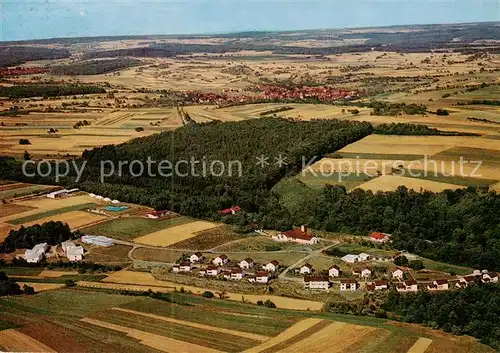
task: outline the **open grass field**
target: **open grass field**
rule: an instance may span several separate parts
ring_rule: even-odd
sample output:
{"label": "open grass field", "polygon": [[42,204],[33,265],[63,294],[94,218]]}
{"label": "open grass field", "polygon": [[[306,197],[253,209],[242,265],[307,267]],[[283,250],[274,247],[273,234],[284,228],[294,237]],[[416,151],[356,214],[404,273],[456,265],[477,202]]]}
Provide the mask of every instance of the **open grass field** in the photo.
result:
{"label": "open grass field", "polygon": [[65,284],[55,283],[50,283],[30,282],[18,282],[18,283],[21,287],[21,288],[25,285],[33,287],[35,290],[35,292],[40,292],[44,291],[53,290],[65,287]]}
{"label": "open grass field", "polygon": [[130,262],[128,254],[132,247],[130,246],[119,244],[115,244],[109,247],[102,247],[88,244],[84,244],[84,248],[88,251],[85,255],[85,260],[87,261],[99,263],[126,263]]}
{"label": "open grass field", "polygon": [[193,237],[198,233],[219,226],[218,224],[205,221],[194,221],[187,223],[177,225],[148,234],[133,239],[134,242],[144,244],[158,246],[163,246],[165,247]]}
{"label": "open grass field", "polygon": [[187,217],[177,217],[165,219],[157,219],[157,220],[139,217],[121,217],[123,218],[113,219],[87,228],[81,229],[83,233],[88,234],[101,235],[113,238],[128,240],[132,240],[138,237],[168,228],[191,222],[192,220]]}
{"label": "open grass field", "polygon": [[8,189],[0,191],[0,199],[6,199],[20,197],[33,194],[36,194],[44,192],[49,192],[53,190],[59,188],[54,186],[38,185],[24,184],[20,187],[12,188],[13,189]]}
{"label": "open grass field", "polygon": [[[95,203],[84,203],[84,204],[69,206],[57,209],[50,210],[31,215],[10,220],[9,223],[15,225],[23,224],[29,222],[35,221],[41,219],[59,215],[70,212],[83,210],[88,209],[95,207]],[[20,206],[23,207],[28,207],[26,206]]]}
{"label": "open grass field", "polygon": [[217,227],[201,231],[192,237],[189,238],[170,245],[169,248],[178,249],[186,249],[207,250],[224,244],[233,241],[240,239],[244,236],[234,232],[230,226],[226,225],[222,225]]}
{"label": "open grass field", "polygon": [[18,331],[13,329],[6,330],[0,331],[0,349],[5,351],[18,352],[57,352],[40,342]]}
{"label": "open grass field", "polygon": [[429,180],[390,175],[384,175],[371,180],[358,186],[360,188],[365,190],[380,191],[394,191],[399,185],[405,185],[408,189],[412,189],[416,191],[425,190],[436,192],[440,192],[447,189],[452,190],[464,188],[464,186],[433,181]]}
{"label": "open grass field", "polygon": [[1,218],[32,210],[34,207],[20,205],[12,204],[1,204],[0,207],[0,216]]}
{"label": "open grass field", "polygon": [[186,252],[182,251],[177,251],[172,249],[150,248],[138,247],[140,248],[135,249],[132,254],[133,258],[138,260],[145,261],[161,262],[170,263],[174,263]]}
{"label": "open grass field", "polygon": [[97,222],[102,221],[108,218],[105,216],[83,211],[71,211],[58,215],[41,218],[33,221],[22,223],[25,227],[37,224],[41,224],[50,221],[60,221],[69,225],[71,229],[79,228]]}

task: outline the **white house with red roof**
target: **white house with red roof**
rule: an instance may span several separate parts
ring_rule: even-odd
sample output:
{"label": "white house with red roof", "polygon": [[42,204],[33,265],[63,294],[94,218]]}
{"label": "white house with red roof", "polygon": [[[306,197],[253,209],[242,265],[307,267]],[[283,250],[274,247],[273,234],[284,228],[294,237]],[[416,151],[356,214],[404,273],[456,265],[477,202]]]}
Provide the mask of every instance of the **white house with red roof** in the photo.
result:
{"label": "white house with red roof", "polygon": [[235,269],[231,270],[230,277],[231,280],[242,280],[245,275],[245,274],[242,270],[237,268],[238,269]]}
{"label": "white house with red roof", "polygon": [[239,267],[242,269],[248,269],[253,267],[254,265],[254,260],[250,258],[246,258],[238,263]]}
{"label": "white house with red roof", "polygon": [[305,275],[303,281],[304,279],[304,288],[309,289],[322,289],[327,290],[329,289],[331,284],[329,280],[328,276],[309,275]]}
{"label": "white house with red roof", "polygon": [[306,244],[310,245],[318,243],[318,238],[308,232],[307,226],[303,225],[299,228],[295,229],[279,233],[279,234],[272,236],[273,240],[281,242],[294,242],[302,244]]}
{"label": "white house with red roof", "polygon": [[340,290],[343,291],[356,291],[359,287],[359,286],[358,282],[354,279],[344,279],[340,281]]}
{"label": "white house with red roof", "polygon": [[220,267],[212,265],[207,266],[204,270],[200,271],[200,274],[210,276],[218,276],[221,270]]}
{"label": "white house with red roof", "polygon": [[339,266],[335,265],[334,265],[329,268],[329,277],[340,277],[341,273],[341,270]]}
{"label": "white house with red roof", "polygon": [[201,252],[197,252],[191,255],[190,255],[189,259],[191,263],[194,263],[203,261],[204,257],[202,253]]}
{"label": "white house with red roof", "polygon": [[404,278],[404,272],[401,268],[397,267],[396,269],[392,271],[392,278],[403,280]]}
{"label": "white house with red roof", "polygon": [[219,213],[222,215],[227,215],[231,214],[233,215],[238,212],[242,210],[241,209],[239,206],[233,206],[233,207],[221,210]]}
{"label": "white house with red roof", "polygon": [[192,270],[192,266],[191,262],[185,261],[186,262],[182,262],[173,266],[173,272],[189,272]]}
{"label": "white house with red roof", "polygon": [[386,243],[391,241],[390,237],[391,235],[386,233],[376,232],[372,232],[370,235],[370,240],[375,243]]}
{"label": "white house with red roof", "polygon": [[268,283],[269,279],[269,274],[265,271],[257,271],[255,274],[255,278],[257,283],[261,283],[265,284]]}
{"label": "white house with red roof", "polygon": [[275,260],[272,261],[264,265],[263,266],[262,268],[267,271],[271,272],[275,272],[279,267],[279,262]]}
{"label": "white house with red roof", "polygon": [[313,266],[311,264],[307,263],[306,264],[300,267],[299,272],[301,274],[311,274],[313,271]]}
{"label": "white house with red roof", "polygon": [[148,218],[153,219],[157,219],[165,217],[171,214],[171,211],[165,210],[162,210],[158,211],[152,211],[146,214]]}
{"label": "white house with red roof", "polygon": [[416,281],[414,280],[407,280],[396,284],[396,290],[399,292],[417,292],[418,290],[418,285]]}
{"label": "white house with red roof", "polygon": [[212,262],[213,264],[217,266],[221,266],[225,265],[229,261],[228,257],[224,254],[217,256]]}
{"label": "white house with red roof", "polygon": [[448,280],[444,279],[437,279],[439,280],[434,280],[433,283],[428,285],[427,287],[429,291],[438,291],[447,290],[449,289],[449,285]]}

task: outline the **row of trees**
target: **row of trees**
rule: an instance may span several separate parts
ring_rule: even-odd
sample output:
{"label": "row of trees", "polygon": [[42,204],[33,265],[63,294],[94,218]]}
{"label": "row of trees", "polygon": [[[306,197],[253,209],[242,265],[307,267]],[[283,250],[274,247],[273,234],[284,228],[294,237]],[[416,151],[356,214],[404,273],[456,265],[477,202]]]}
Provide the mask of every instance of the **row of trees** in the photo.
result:
{"label": "row of trees", "polygon": [[13,295],[26,294],[30,295],[36,293],[33,287],[24,284],[22,290],[18,283],[8,277],[4,271],[0,271],[0,296]]}
{"label": "row of trees", "polygon": [[479,134],[463,132],[446,131],[442,131],[436,128],[431,128],[426,125],[420,124],[398,123],[392,123],[388,124],[383,124],[377,125],[374,129],[374,134],[391,135],[417,135],[426,136],[430,135],[449,136],[479,136]]}
{"label": "row of trees", "polygon": [[126,58],[116,58],[118,59],[104,60],[97,60],[81,61],[65,65],[57,66],[51,68],[51,73],[55,75],[96,75],[108,73],[126,68],[140,65],[141,61],[136,59]]}
{"label": "row of trees", "polygon": [[0,97],[17,98],[42,97],[54,97],[58,96],[81,95],[89,94],[106,93],[105,89],[99,86],[82,84],[31,84],[27,85],[3,86],[0,87]]}

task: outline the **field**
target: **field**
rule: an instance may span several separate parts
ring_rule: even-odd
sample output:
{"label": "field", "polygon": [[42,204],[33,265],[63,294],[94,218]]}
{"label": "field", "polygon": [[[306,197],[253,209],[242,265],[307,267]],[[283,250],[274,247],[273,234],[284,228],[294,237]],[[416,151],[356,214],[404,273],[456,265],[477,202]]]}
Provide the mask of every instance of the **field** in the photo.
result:
{"label": "field", "polygon": [[404,177],[391,175],[386,175],[374,179],[360,185],[358,187],[365,190],[382,191],[392,191],[401,185],[405,185],[408,189],[412,189],[416,191],[425,190],[436,192],[440,192],[447,189],[453,190],[463,188],[463,186],[421,179]]}
{"label": "field", "polygon": [[132,240],[135,238],[148,234],[164,229],[191,222],[191,219],[187,217],[177,217],[165,219],[159,219],[157,220],[139,217],[122,217],[124,218],[113,219],[103,223],[98,224],[94,226],[82,229],[82,233],[89,234],[101,235],[109,237],[126,240]]}
{"label": "field", "polygon": [[169,248],[178,249],[188,249],[207,250],[224,244],[233,241],[237,240],[242,238],[242,235],[234,232],[230,226],[222,225],[217,227],[205,230],[199,232],[194,236],[176,243],[169,246]]}
{"label": "field", "polygon": [[[394,325],[389,321],[367,317],[358,317],[326,313],[273,309],[238,302],[210,299],[177,293],[164,293],[170,302],[139,296],[119,295],[77,287],[40,293],[33,296],[0,298],[0,304],[6,329],[0,332],[0,350],[28,351],[102,351],[165,352],[244,352],[249,353],[292,352],[387,352],[391,353],[408,352],[435,352],[450,349],[456,351],[493,352],[493,350],[467,337],[457,337],[412,325],[400,324]],[[7,328],[13,324],[17,328]]]}
{"label": "field", "polygon": [[21,287],[21,288],[25,285],[35,288],[35,292],[40,292],[44,291],[53,290],[65,287],[65,284],[51,283],[30,282],[18,282],[18,283]]}
{"label": "field", "polygon": [[155,232],[138,237],[133,239],[134,242],[144,244],[156,246],[161,246],[165,247],[193,237],[199,232],[214,228],[218,226],[218,224],[205,221],[194,221],[192,222],[174,226]]}
{"label": "field", "polygon": [[87,261],[99,263],[115,263],[117,264],[122,263],[126,263],[130,262],[128,254],[132,247],[127,245],[115,244],[109,247],[103,247],[86,244],[84,244],[84,248],[88,251],[85,255],[85,260]]}

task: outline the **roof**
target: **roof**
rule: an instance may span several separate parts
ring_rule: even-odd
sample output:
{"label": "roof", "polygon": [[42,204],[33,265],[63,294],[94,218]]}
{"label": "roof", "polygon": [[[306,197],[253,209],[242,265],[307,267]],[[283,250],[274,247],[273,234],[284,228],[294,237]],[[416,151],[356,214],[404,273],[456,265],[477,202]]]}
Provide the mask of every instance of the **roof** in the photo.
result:
{"label": "roof", "polygon": [[241,269],[237,268],[231,270],[231,274],[234,274],[243,273],[243,271]]}
{"label": "roof", "polygon": [[301,265],[301,269],[303,267],[307,267],[311,269],[314,267],[311,265],[311,264],[307,263],[302,266]]}
{"label": "roof", "polygon": [[375,290],[375,284],[367,284],[366,286],[367,290],[371,291]]}
{"label": "roof", "polygon": [[279,262],[276,260],[273,260],[267,264],[273,264],[275,266],[279,265]]}
{"label": "roof", "polygon": [[227,214],[235,212],[241,211],[241,208],[238,206],[233,206],[233,207],[221,210],[220,213],[223,214]]}
{"label": "roof", "polygon": [[470,276],[465,276],[461,278],[467,282],[467,283],[471,282],[475,280],[475,276],[474,276],[468,275]]}
{"label": "roof", "polygon": [[195,256],[200,257],[204,255],[200,252],[196,252],[192,255],[197,255]]}
{"label": "roof", "polygon": [[181,266],[191,266],[191,263],[188,261],[184,261],[179,264]]}
{"label": "roof", "polygon": [[377,286],[381,286],[384,285],[388,286],[389,284],[389,282],[387,281],[382,280],[378,281],[376,281],[373,283]]}
{"label": "roof", "polygon": [[402,289],[406,289],[406,285],[403,283],[397,283],[396,286],[397,288]]}
{"label": "roof", "polygon": [[388,237],[388,234],[383,233],[379,232],[372,232],[370,235],[370,237],[375,239],[380,240],[384,239]]}
{"label": "roof", "polygon": [[497,276],[499,275],[495,272],[489,272],[485,275],[487,275],[491,278],[499,277]]}
{"label": "roof", "polygon": [[336,265],[334,265],[330,267],[329,270],[334,269],[339,270],[340,272],[340,268]]}
{"label": "roof", "polygon": [[254,262],[254,260],[250,258],[246,258],[242,261],[247,261],[245,262],[250,263]]}
{"label": "roof", "polygon": [[268,276],[268,273],[265,271],[257,271],[255,274],[255,276],[260,277]]}
{"label": "roof", "polygon": [[370,256],[372,255],[365,253],[361,253],[357,256],[361,257],[364,256],[362,257]]}
{"label": "roof", "polygon": [[360,256],[352,254],[348,254],[344,256],[343,255],[342,259],[355,259],[359,257]]}
{"label": "roof", "polygon": [[281,233],[283,234],[289,238],[300,239],[309,241],[310,240],[314,237],[312,234],[305,232],[303,232],[300,228],[296,228],[298,229],[295,229],[283,232]]}
{"label": "roof", "polygon": [[205,270],[218,270],[219,268],[219,267],[211,265],[210,265],[208,266],[207,266]]}
{"label": "roof", "polygon": [[393,273],[399,270],[399,271],[404,272],[404,270],[398,267],[396,267],[396,269],[392,271]]}
{"label": "roof", "polygon": [[415,280],[408,280],[404,281],[404,284],[408,286],[415,285],[417,284],[417,281]]}
{"label": "roof", "polygon": [[313,275],[307,275],[305,276],[304,277],[304,282],[329,282],[329,278],[327,276]]}
{"label": "roof", "polygon": [[218,256],[215,258],[226,259],[227,259],[227,256],[224,254],[222,254]]}
{"label": "roof", "polygon": [[167,210],[163,210],[155,211],[157,210],[150,212],[148,213],[150,214],[155,215],[166,214],[164,213],[169,213],[171,212]]}
{"label": "roof", "polygon": [[351,284],[356,283],[358,282],[354,279],[341,279],[340,282],[346,284]]}
{"label": "roof", "polygon": [[444,279],[437,279],[439,280],[435,280],[434,282],[439,285],[448,284],[448,280]]}

